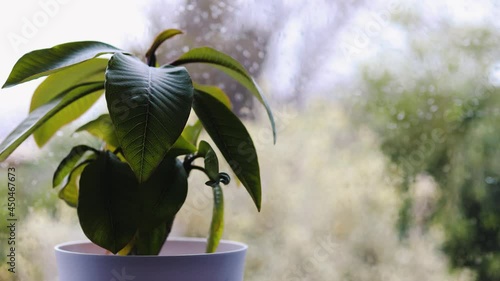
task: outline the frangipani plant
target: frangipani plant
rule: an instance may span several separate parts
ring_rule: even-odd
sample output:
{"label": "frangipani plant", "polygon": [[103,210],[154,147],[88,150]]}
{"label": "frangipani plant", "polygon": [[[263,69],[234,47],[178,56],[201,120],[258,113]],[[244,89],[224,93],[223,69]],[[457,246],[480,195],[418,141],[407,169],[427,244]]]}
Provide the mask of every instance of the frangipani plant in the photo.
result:
{"label": "frangipani plant", "polygon": [[[267,111],[275,139],[275,127],[272,113],[255,81],[240,63],[227,55],[208,47],[192,49],[167,65],[157,66],[155,51],[166,40],[183,32],[170,28],[159,34],[146,54],[146,63],[126,52],[108,44],[94,41],[71,42],[27,53],[18,60],[3,87],[11,87],[44,76],[48,76],[34,92],[28,117],[0,144],[0,161],[4,161],[31,134],[41,148],[62,127],[77,119],[105,93],[108,112],[76,130],[85,131],[102,140],[102,147],[96,148],[83,145],[75,146],[61,162],[54,174],[53,185],[59,188],[59,197],[71,206],[76,207],[82,230],[91,241],[113,253],[151,255],[158,254],[169,233],[176,214],[185,202],[188,187],[187,178],[193,170],[200,170],[208,176],[206,184],[213,189],[214,205],[212,220],[206,252],[215,252],[223,230],[223,195],[220,183],[229,184],[229,175],[219,171],[218,155],[206,141],[197,141],[201,131],[207,132],[253,200],[259,211],[261,206],[261,184],[258,159],[252,139],[241,121],[231,110],[231,102],[220,88],[194,83],[183,65],[194,63],[209,64],[223,71],[247,88],[264,106]],[[187,123],[192,108],[199,119],[193,124]],[[194,165],[194,159],[204,158],[204,166]]]}

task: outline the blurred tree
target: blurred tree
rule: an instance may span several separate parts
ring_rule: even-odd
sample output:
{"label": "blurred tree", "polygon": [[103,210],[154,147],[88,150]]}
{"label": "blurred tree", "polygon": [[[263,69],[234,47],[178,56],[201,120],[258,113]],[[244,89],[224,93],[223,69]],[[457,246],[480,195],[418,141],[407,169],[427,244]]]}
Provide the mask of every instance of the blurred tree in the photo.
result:
{"label": "blurred tree", "polygon": [[[429,28],[424,19],[415,16],[405,18],[407,31],[415,35],[408,41],[410,49],[398,54],[382,54],[371,67],[365,68],[363,77],[365,84],[363,100],[356,100],[359,119],[372,125],[379,134],[383,151],[397,167],[403,178],[400,185],[403,200],[398,227],[402,238],[406,237],[415,227],[416,220],[422,223],[419,228],[424,230],[433,225],[440,225],[445,231],[444,251],[448,254],[452,266],[470,268],[476,272],[477,281],[500,280],[500,190],[500,143],[500,89],[492,85],[495,60],[500,59],[499,42],[500,34],[492,27],[451,26],[445,23]],[[415,218],[413,181],[421,174],[431,175],[438,184],[438,200],[434,202],[428,216],[424,218]]]}

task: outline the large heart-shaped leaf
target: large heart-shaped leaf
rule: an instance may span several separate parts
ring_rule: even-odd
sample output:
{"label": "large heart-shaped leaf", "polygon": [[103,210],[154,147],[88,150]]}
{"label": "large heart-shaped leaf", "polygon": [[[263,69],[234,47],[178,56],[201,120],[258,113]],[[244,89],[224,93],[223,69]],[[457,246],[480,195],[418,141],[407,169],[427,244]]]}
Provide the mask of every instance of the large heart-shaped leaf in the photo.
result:
{"label": "large heart-shaped leaf", "polygon": [[159,68],[150,67],[134,57],[117,52],[110,60],[106,74],[106,99],[111,118],[115,127],[117,137],[126,158],[134,171],[140,183],[148,179],[180,135],[189,117],[192,101],[193,85],[188,73],[185,68],[167,66]]}
{"label": "large heart-shaped leaf", "polygon": [[[92,59],[82,63],[69,67],[62,71],[52,74],[39,85],[35,91],[31,100],[30,111],[31,112],[73,86],[86,82],[97,82],[101,81],[104,85],[104,74],[108,60],[106,59]],[[60,128],[81,116],[85,112],[99,99],[100,94],[96,94],[79,100],[71,105],[65,108],[59,112],[43,125],[34,132],[34,138],[39,147],[43,146]]]}
{"label": "large heart-shaped leaf", "polygon": [[114,127],[109,114],[103,114],[96,119],[89,122],[85,124],[76,130],[76,132],[87,131],[87,132],[103,141],[109,146],[114,149],[118,147],[119,143],[116,136]]}
{"label": "large heart-shaped leaf", "polygon": [[39,107],[28,115],[28,117],[19,124],[7,137],[0,145],[0,161],[4,160],[27,138],[39,127],[61,110],[79,99],[103,89],[103,84],[99,82],[95,83],[87,83],[81,84],[69,89],[49,102]]}
{"label": "large heart-shaped leaf", "polygon": [[172,63],[172,65],[180,65],[192,63],[207,63],[221,70],[237,81],[246,88],[264,105],[271,123],[274,140],[276,143],[276,131],[274,118],[271,109],[257,84],[245,68],[236,60],[228,55],[208,47],[201,47],[192,49],[185,53]]}
{"label": "large heart-shaped leaf", "polygon": [[136,235],[135,248],[137,255],[158,255],[170,232],[175,218],[172,218],[168,221],[158,226],[153,229],[146,231],[140,229]]}
{"label": "large heart-shaped leaf", "polygon": [[261,186],[259,165],[256,150],[249,134],[242,122],[222,103],[218,100],[210,95],[196,90],[194,94],[193,108],[206,130],[221,152],[238,178],[248,191],[257,207],[260,211],[261,197]]}
{"label": "large heart-shaped leaf", "polygon": [[69,154],[61,161],[56,170],[53,177],[53,187],[59,186],[67,175],[72,171],[77,164],[84,156],[88,152],[93,152],[94,155],[98,153],[97,149],[84,145],[80,145],[72,148]]}
{"label": "large heart-shaped leaf", "polygon": [[113,53],[120,50],[115,47],[105,43],[94,41],[82,41],[78,42],[72,42],[59,45],[46,49],[35,50],[22,56],[15,64],[7,80],[2,88],[10,87],[22,83],[62,70],[68,67],[85,61],[107,53]]}
{"label": "large heart-shaped leaf", "polygon": [[94,243],[114,253],[116,253],[126,246],[133,238],[137,230],[138,215],[139,206],[138,202],[139,192],[138,184],[133,172],[127,164],[121,161],[113,154],[108,151],[100,154],[97,159],[86,166],[81,175],[80,179],[78,203],[77,211],[81,227],[86,236]]}
{"label": "large heart-shaped leaf", "polygon": [[183,166],[182,162],[173,157],[165,157],[151,177],[145,182],[140,185],[140,196],[142,204],[141,217],[139,228],[146,231],[150,230],[167,221],[173,218],[182,206],[187,196],[187,174]]}

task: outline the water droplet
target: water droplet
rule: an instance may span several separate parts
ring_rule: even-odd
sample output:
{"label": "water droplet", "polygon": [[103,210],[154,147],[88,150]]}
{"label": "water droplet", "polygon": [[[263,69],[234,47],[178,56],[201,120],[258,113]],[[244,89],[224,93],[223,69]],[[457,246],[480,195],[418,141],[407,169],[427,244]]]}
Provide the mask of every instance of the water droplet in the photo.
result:
{"label": "water droplet", "polygon": [[486,183],[489,184],[494,184],[498,181],[494,178],[492,177],[486,177],[485,180]]}
{"label": "water droplet", "polygon": [[242,101],[244,98],[244,96],[240,93],[239,92],[234,95],[236,101]]}
{"label": "water droplet", "polygon": [[393,130],[398,128],[396,127],[398,127],[396,123],[389,123],[387,126],[388,129]]}
{"label": "water droplet", "polygon": [[397,116],[397,119],[401,121],[402,120],[405,118],[405,112],[403,111],[401,112],[399,112]]}
{"label": "water droplet", "polygon": [[443,172],[446,173],[447,173],[451,170],[451,166],[449,165],[445,165],[443,168]]}

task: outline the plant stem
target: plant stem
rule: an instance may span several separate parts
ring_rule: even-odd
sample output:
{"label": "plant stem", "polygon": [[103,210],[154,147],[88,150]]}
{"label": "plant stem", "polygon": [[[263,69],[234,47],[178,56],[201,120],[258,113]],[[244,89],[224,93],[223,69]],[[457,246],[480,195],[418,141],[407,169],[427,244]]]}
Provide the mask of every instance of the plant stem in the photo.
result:
{"label": "plant stem", "polygon": [[156,57],[154,53],[152,54],[151,55],[147,57],[147,62],[148,66],[153,67],[157,66],[156,65]]}
{"label": "plant stem", "polygon": [[203,158],[203,156],[202,155],[194,154],[190,154],[185,157],[183,162],[183,166],[189,176],[189,174],[192,171],[190,170],[196,169],[201,171],[207,174],[206,170],[204,168],[197,166],[191,164],[198,158]]}
{"label": "plant stem", "polygon": [[214,203],[210,231],[207,243],[206,252],[211,253],[215,252],[217,248],[222,237],[223,232],[224,228],[224,203],[223,192],[220,184],[216,184],[218,185],[213,186],[213,195]]}
{"label": "plant stem", "polygon": [[207,175],[208,178],[207,170],[206,172],[205,168],[199,166],[193,165],[188,166],[190,167],[190,170],[197,170],[201,171]]}

